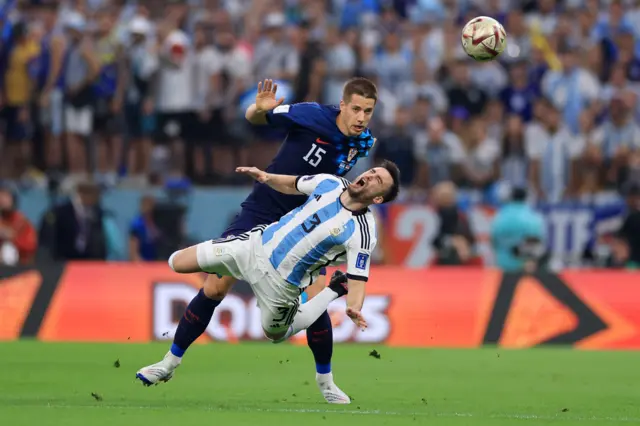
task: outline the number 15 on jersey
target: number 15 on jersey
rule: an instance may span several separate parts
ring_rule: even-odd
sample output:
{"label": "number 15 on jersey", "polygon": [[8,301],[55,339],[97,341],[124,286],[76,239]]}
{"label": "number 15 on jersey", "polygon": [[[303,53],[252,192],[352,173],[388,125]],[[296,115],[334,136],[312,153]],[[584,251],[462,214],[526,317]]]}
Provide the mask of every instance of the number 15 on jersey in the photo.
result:
{"label": "number 15 on jersey", "polygon": [[302,158],[313,167],[317,167],[322,160],[324,155],[327,151],[313,143],[311,148],[307,154]]}

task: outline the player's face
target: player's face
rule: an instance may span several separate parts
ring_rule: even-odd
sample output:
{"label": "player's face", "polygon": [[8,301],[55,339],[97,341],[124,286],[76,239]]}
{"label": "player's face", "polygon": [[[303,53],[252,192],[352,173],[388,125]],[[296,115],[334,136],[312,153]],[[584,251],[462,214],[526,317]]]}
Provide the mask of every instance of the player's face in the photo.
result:
{"label": "player's face", "polygon": [[378,204],[384,201],[383,197],[393,185],[393,179],[390,174],[385,168],[379,167],[375,167],[363,173],[349,185],[347,189],[350,196],[355,200],[362,202],[367,202],[371,204]]}
{"label": "player's face", "polygon": [[375,106],[375,100],[354,94],[349,101],[341,100],[340,105],[341,112],[340,117],[343,123],[344,128],[347,132],[347,136],[356,136],[362,133],[368,125],[371,119]]}

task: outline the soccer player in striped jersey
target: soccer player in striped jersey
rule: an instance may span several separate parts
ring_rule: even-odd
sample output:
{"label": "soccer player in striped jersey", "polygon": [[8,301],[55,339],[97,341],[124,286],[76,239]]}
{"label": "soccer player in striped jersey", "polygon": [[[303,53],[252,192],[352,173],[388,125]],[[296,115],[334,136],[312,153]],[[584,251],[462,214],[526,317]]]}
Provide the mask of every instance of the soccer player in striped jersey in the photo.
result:
{"label": "soccer player in striped jersey", "polygon": [[[342,99],[338,105],[322,105],[312,102],[306,102],[286,105],[283,98],[276,98],[277,84],[270,80],[260,81],[254,104],[247,108],[245,116],[252,125],[278,128],[286,132],[286,136],[277,154],[265,171],[271,173],[291,176],[325,174],[344,176],[360,159],[368,156],[376,140],[367,127],[373,115],[377,100],[377,87],[369,79],[356,77],[345,83]],[[217,307],[236,282],[234,277],[208,274],[202,288],[189,304],[178,324],[170,350],[176,358],[182,358],[192,343],[206,330]],[[253,190],[242,204],[242,210],[220,237],[240,236],[260,225],[270,224],[306,202],[306,196],[283,194],[260,182],[255,182]],[[333,331],[329,314],[325,311],[307,330],[307,342],[315,361],[315,377],[318,387],[326,401],[330,403],[349,404],[351,399],[334,382],[332,367],[333,343]],[[323,267],[317,280],[305,290],[304,296],[311,299],[326,286]]]}
{"label": "soccer player in striped jersey", "polygon": [[[304,194],[308,196],[306,202],[270,225],[260,225],[246,233],[206,242],[175,252],[169,259],[170,268],[179,273],[208,272],[245,280],[251,285],[261,312],[261,322],[266,337],[276,343],[283,341],[312,324],[326,309],[330,302],[347,293],[347,315],[362,329],[367,325],[361,313],[365,295],[365,285],[369,275],[371,254],[376,244],[376,232],[375,219],[368,206],[389,202],[398,196],[400,171],[393,162],[385,161],[379,166],[371,169],[361,175],[352,183],[343,178],[327,174],[293,176],[268,173],[253,167],[239,167],[237,171],[245,174],[283,194]],[[138,371],[137,378],[147,385],[169,380],[182,359],[168,352],[163,360]],[[300,295],[305,288],[313,283],[322,268],[347,263],[347,274],[335,273],[330,285],[305,304],[299,305]],[[334,395],[337,400],[341,400],[340,395]]]}

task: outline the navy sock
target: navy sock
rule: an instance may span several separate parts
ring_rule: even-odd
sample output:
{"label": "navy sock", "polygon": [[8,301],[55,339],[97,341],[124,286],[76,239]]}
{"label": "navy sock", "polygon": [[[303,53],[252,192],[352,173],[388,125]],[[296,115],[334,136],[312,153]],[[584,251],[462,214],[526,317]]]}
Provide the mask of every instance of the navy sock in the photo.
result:
{"label": "navy sock", "polygon": [[316,364],[316,371],[320,374],[326,374],[331,372],[331,362],[333,347],[333,334],[331,321],[327,310],[307,329],[307,339],[308,345],[313,353]]}
{"label": "navy sock", "polygon": [[188,305],[183,316],[180,320],[178,327],[175,334],[173,344],[171,348],[171,353],[176,356],[181,357],[188,348],[206,329],[212,317],[214,310],[221,302],[221,301],[211,299],[205,296],[203,289],[201,289]]}

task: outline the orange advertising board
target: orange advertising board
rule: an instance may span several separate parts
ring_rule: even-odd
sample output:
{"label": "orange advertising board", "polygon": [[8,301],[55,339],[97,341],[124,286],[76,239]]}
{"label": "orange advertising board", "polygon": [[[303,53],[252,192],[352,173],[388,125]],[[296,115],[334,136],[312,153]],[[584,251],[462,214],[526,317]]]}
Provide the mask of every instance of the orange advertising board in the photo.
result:
{"label": "orange advertising board", "polygon": [[[368,285],[368,295],[363,312],[369,323],[368,329],[361,333],[344,315],[344,300],[334,301],[329,309],[334,323],[334,339],[339,342],[374,342],[397,346],[430,347],[477,347],[484,344],[496,344],[506,347],[528,347],[549,343],[568,344],[580,348],[617,349],[640,349],[640,291],[637,273],[605,271],[573,271],[560,274],[537,274],[533,276],[505,275],[496,270],[476,268],[405,269],[397,267],[374,267]],[[36,279],[47,276],[45,269],[0,280],[0,295],[9,294],[19,304],[0,303],[0,339],[8,340],[31,335],[45,341],[145,342],[155,340],[171,339],[184,308],[198,290],[202,277],[198,275],[180,275],[173,272],[163,263],[145,264],[68,263],[56,282]],[[201,341],[261,340],[260,313],[246,284],[233,291],[216,310],[211,323]],[[27,310],[19,307],[32,302],[38,300],[25,321]],[[27,283],[16,291],[18,281]]]}

